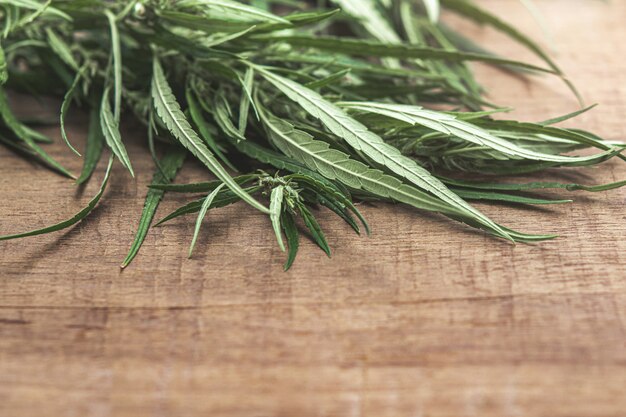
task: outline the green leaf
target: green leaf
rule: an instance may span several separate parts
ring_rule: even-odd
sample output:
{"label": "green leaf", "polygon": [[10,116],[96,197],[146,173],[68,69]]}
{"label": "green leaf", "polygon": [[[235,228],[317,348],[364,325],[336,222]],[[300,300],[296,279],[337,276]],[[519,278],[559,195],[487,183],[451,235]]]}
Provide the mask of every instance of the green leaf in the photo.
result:
{"label": "green leaf", "polygon": [[246,141],[246,137],[240,131],[233,123],[231,119],[232,114],[230,109],[228,106],[226,98],[221,94],[223,92],[218,91],[213,102],[214,118],[215,121],[224,134],[228,137],[235,140],[237,142]]}
{"label": "green leaf", "polygon": [[[418,106],[367,102],[344,102],[336,104],[341,107],[362,112],[379,114],[389,118],[397,120],[409,126],[423,126],[443,134],[459,138],[475,144],[493,149],[512,157],[517,157],[536,161],[559,162],[567,163],[574,162],[582,162],[597,159],[599,155],[595,155],[580,157],[565,156],[542,153],[520,147],[513,143],[498,137],[470,123],[457,119],[454,115],[424,109]],[[615,150],[610,148],[604,155]]]}
{"label": "green leaf", "polygon": [[518,204],[541,205],[563,204],[572,202],[574,200],[554,200],[528,197],[490,191],[481,191],[458,188],[452,188],[453,191],[463,198],[470,200],[481,200],[505,202]]}
{"label": "green leaf", "polygon": [[287,24],[289,24],[289,21],[264,10],[251,6],[240,3],[236,1],[226,0],[182,0],[177,2],[177,6],[183,8],[187,7],[202,8],[209,12],[215,12],[227,17],[238,18],[249,21],[257,21],[262,22],[266,21]]}
{"label": "green leaf", "polygon": [[[160,225],[175,218],[188,214],[197,213],[201,208],[206,198],[203,198],[189,203],[175,210],[156,223],[155,226]],[[222,190],[212,203],[209,209],[223,207],[237,202],[241,200],[240,196],[236,194],[230,190]],[[260,191],[263,187],[257,186],[245,188],[245,191],[250,194],[254,194]]]}
{"label": "green leaf", "polygon": [[261,118],[273,142],[288,155],[315,170],[328,179],[339,181],[353,189],[366,191],[380,197],[395,200],[412,206],[416,208],[430,211],[458,213],[458,212],[436,198],[411,186],[404,184],[399,180],[378,170],[370,168],[366,165],[358,161],[350,159],[348,155],[333,149],[325,142],[314,139],[311,135],[296,129],[287,122],[271,116],[264,111],[260,111]]}
{"label": "green leaf", "polygon": [[332,201],[322,196],[317,196],[317,200],[315,202],[320,204],[326,207],[332,211],[341,218],[354,230],[356,234],[360,235],[360,228],[358,224],[354,218],[353,218],[348,210],[341,206],[335,201]]}
{"label": "green leaf", "polygon": [[384,43],[401,43],[401,39],[388,21],[383,16],[378,9],[376,0],[331,0],[341,7],[343,11],[355,17],[371,36]]}
{"label": "green leaf", "polygon": [[333,183],[326,180],[320,181],[318,176],[313,176],[309,174],[296,173],[285,177],[291,181],[295,180],[299,185],[306,184],[314,191],[319,202],[325,206],[332,210],[350,224],[357,233],[360,234],[359,228],[349,214],[350,210],[359,219],[365,228],[368,235],[370,234],[370,228],[367,222],[359,210],[355,207],[350,198],[349,194],[338,189]]}
{"label": "green leaf", "polygon": [[186,88],[186,100],[188,105],[189,113],[194,124],[197,128],[201,138],[203,139],[206,144],[225,165],[234,171],[237,171],[237,169],[224,154],[211,133],[208,122],[205,119],[193,93],[190,88]]}
{"label": "green leaf", "polygon": [[194,232],[192,240],[188,254],[188,257],[191,258],[194,250],[202,223],[203,220],[207,212],[213,203],[216,197],[221,190],[226,184],[222,183],[214,190],[208,195],[202,204],[201,208],[196,221]]}
{"label": "green leaf", "polygon": [[120,39],[115,16],[110,10],[105,10],[104,13],[109,23],[110,29],[112,57],[114,85],[114,117],[117,124],[119,124],[121,112],[122,92],[123,87],[122,82],[122,59]]}
{"label": "green leaf", "polygon": [[269,214],[269,210],[259,203],[242,189],[223,168],[191,127],[184,115],[166,79],[157,57],[154,57],[153,64],[152,97],[157,113],[174,137],[206,166],[235,193],[252,206],[265,213]]}
{"label": "green leaf", "polygon": [[86,143],[86,148],[82,170],[80,175],[76,182],[78,184],[83,184],[90,178],[93,173],[95,168],[100,160],[105,141],[100,122],[100,110],[98,105],[93,105],[90,110],[89,125]]}
{"label": "green leaf", "polygon": [[0,45],[0,86],[4,85],[8,79],[8,69],[5,54],[1,44]]}
{"label": "green leaf", "polygon": [[441,178],[444,183],[455,186],[480,190],[522,191],[533,190],[558,189],[565,189],[569,191],[577,191],[600,192],[606,191],[619,188],[626,186],[626,181],[620,181],[601,185],[591,186],[573,183],[543,182],[535,182],[515,184],[505,183],[489,183],[466,181],[455,179],[445,178]]}
{"label": "green leaf", "polygon": [[[215,181],[185,184],[173,184],[161,183],[151,184],[149,188],[171,192],[180,193],[207,193],[211,192],[220,185],[223,184],[220,180]],[[233,179],[240,185],[245,185],[259,178],[259,176],[255,174],[249,174],[236,177]]]}
{"label": "green leaf", "polygon": [[[620,147],[608,143],[597,137],[586,132],[560,128],[542,124],[537,124],[507,120],[480,119],[475,121],[475,125],[496,133],[502,132],[504,134],[523,134],[527,137],[536,137],[538,136],[544,140],[563,141],[567,141],[596,148],[607,151],[607,155],[616,153],[621,159],[626,160],[626,156],[620,155],[619,151]],[[602,159],[602,154],[595,156]],[[593,157],[587,160],[593,160]]]}
{"label": "green leaf", "polygon": [[320,36],[290,35],[257,35],[250,38],[259,41],[274,43],[283,42],[293,46],[314,48],[327,51],[349,55],[372,57],[390,57],[402,59],[420,59],[443,60],[451,62],[478,61],[493,64],[523,68],[529,70],[555,74],[554,70],[520,62],[487,55],[416,46],[407,44],[392,44],[363,40],[356,38]]}
{"label": "green leaf", "polygon": [[281,230],[281,221],[280,223],[283,201],[284,197],[285,187],[281,185],[273,188],[271,195],[270,214],[270,218],[272,222],[273,227],[280,249],[284,252],[286,249],[283,240]]}
{"label": "green leaf", "polygon": [[451,191],[431,174],[412,160],[402,155],[398,149],[384,142],[382,138],[370,131],[363,125],[350,117],[338,107],[327,101],[317,93],[297,83],[261,68],[257,67],[258,71],[272,84],[314,117],[318,119],[332,132],[347,142],[350,146],[416,186],[431,193],[450,206],[486,225],[497,234],[506,239],[511,238],[500,227]]}
{"label": "green leaf", "polygon": [[216,18],[210,18],[205,16],[182,12],[169,10],[157,10],[156,13],[162,21],[186,28],[201,31],[209,34],[222,33],[232,33],[240,31],[250,27],[251,23],[247,22],[220,19]]}
{"label": "green leaf", "polygon": [[305,205],[300,203],[296,205],[297,208],[300,213],[307,228],[311,234],[311,236],[316,244],[326,253],[328,257],[331,257],[331,251],[329,247],[324,234],[319,224],[313,215]]}
{"label": "green leaf", "polygon": [[58,17],[64,19],[68,21],[72,21],[72,18],[67,14],[56,8],[50,6],[46,3],[43,4],[35,0],[2,0],[3,4],[11,5],[26,9],[33,10],[39,13],[43,13],[44,15],[48,15]]}
{"label": "green leaf", "polygon": [[69,89],[66,93],[63,100],[61,107],[60,114],[60,126],[62,137],[66,144],[76,155],[81,156],[81,155],[73,146],[70,142],[65,128],[65,119],[71,103],[75,96],[80,82],[85,74],[87,67],[83,66],[78,72],[72,84]]}
{"label": "green leaf", "polygon": [[244,136],[246,129],[248,120],[249,112],[250,105],[252,101],[250,91],[251,91],[254,79],[254,71],[252,68],[248,68],[245,74],[244,79],[242,83],[242,90],[243,90],[240,102],[239,117],[239,121],[238,128],[240,133]]}
{"label": "green leaf", "polygon": [[329,10],[322,10],[316,11],[317,10],[298,12],[288,15],[282,17],[290,23],[268,23],[257,25],[257,32],[272,32],[284,29],[294,29],[298,27],[320,23],[330,23],[331,18],[337,15],[340,11],[339,9]]}
{"label": "green leaf", "polygon": [[293,214],[288,210],[284,210],[281,216],[281,223],[287,240],[288,248],[288,257],[284,267],[285,272],[290,269],[294,262],[299,248],[299,234]]}
{"label": "green leaf", "polygon": [[306,87],[313,90],[319,89],[335,83],[346,77],[346,75],[350,73],[350,69],[344,69],[332,74],[325,78],[314,81],[308,82],[310,83],[305,84]]}
{"label": "green leaf", "polygon": [[165,21],[182,27],[200,31],[210,34],[239,32],[250,28],[251,23],[256,23],[251,31],[254,33],[264,33],[271,32],[313,24],[328,20],[337,14],[339,10],[328,10],[294,13],[283,17],[284,21],[267,21],[264,23],[257,23],[256,18],[249,20],[236,20],[228,19],[228,16],[222,16],[214,14],[209,16],[199,15],[177,11],[165,10],[156,10],[157,15]]}
{"label": "green leaf", "polygon": [[[120,267],[125,268],[131,263],[138,253],[144,241],[161,200],[165,192],[157,189],[149,189],[145,199],[144,206],[135,237],[128,254]],[[166,151],[164,156],[160,162],[161,169],[157,169],[152,180],[152,184],[160,184],[172,181],[183,164],[186,154],[184,149],[177,147],[169,147]]]}
{"label": "green leaf", "polygon": [[573,112],[569,113],[565,115],[550,119],[538,123],[537,124],[547,126],[557,124],[576,117],[589,111],[597,107],[597,103]]}
{"label": "green leaf", "polygon": [[109,89],[107,88],[104,92],[102,98],[100,112],[100,121],[102,132],[108,146],[126,169],[130,172],[131,176],[135,175],[126,149],[122,141],[118,123],[113,115],[109,101]]}
{"label": "green leaf", "polygon": [[204,46],[210,48],[229,42],[242,37],[251,32],[257,27],[253,25],[239,32],[222,35],[218,37],[214,37],[210,40],[203,43]]}
{"label": "green leaf", "polygon": [[336,189],[337,191],[346,195],[348,194],[344,188],[340,189],[336,183],[332,183],[322,175],[291,158],[250,141],[235,143],[236,148],[241,152],[251,158],[279,169],[288,171],[294,173],[304,175],[324,184],[328,187]]}
{"label": "green leaf", "polygon": [[62,38],[61,38],[50,28],[46,28],[46,32],[48,39],[49,44],[51,48],[63,62],[69,66],[76,71],[79,71],[79,66],[74,57],[69,46],[65,42]]}

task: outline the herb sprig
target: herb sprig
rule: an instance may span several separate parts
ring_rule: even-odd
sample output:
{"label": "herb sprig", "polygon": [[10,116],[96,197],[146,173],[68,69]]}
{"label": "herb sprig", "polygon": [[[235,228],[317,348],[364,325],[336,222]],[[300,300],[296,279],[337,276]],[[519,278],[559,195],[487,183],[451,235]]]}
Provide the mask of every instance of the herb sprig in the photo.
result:
{"label": "herb sprig", "polygon": [[[536,242],[556,236],[523,234],[498,224],[470,204],[468,199],[523,204],[563,204],[572,200],[550,200],[523,193],[550,188],[596,192],[624,186],[625,182],[593,186],[550,182],[521,184],[499,183],[499,175],[534,172],[550,168],[595,165],[621,155],[626,145],[605,140],[587,131],[554,126],[589,109],[535,124],[494,118],[494,114],[509,110],[488,103],[467,62],[479,61],[525,75],[540,73],[561,78],[578,98],[578,91],[538,43],[470,0],[335,0],[312,3],[293,0],[139,0],[129,1],[81,0],[0,0],[0,143],[70,178],[75,176],[45,152],[43,145],[50,141],[12,113],[6,90],[61,96],[60,122],[62,137],[71,151],[78,154],[65,130],[65,117],[76,106],[89,109],[89,129],[83,167],[76,183],[88,182],[106,146],[112,154],[100,192],[73,218],[43,229],[0,238],[4,240],[52,232],[71,226],[89,214],[105,192],[114,158],[135,176],[120,130],[121,116],[129,113],[145,125],[155,170],[134,242],[122,266],[127,266],[138,253],[165,192],[203,194],[161,219],[157,225],[187,214],[198,213],[189,255],[193,250],[204,218],[210,210],[243,201],[270,217],[279,247],[288,253],[286,270],[294,263],[301,229],[330,257],[331,250],[313,209],[324,206],[344,220],[357,234],[370,228],[353,201],[393,201],[441,214],[511,242]],[[441,22],[442,9],[496,29],[533,52],[545,65],[534,65],[495,55]],[[191,184],[172,184],[187,153],[204,164],[217,180]],[[492,181],[475,182],[464,179],[463,172],[495,175]],[[571,152],[595,147],[593,155],[571,156]]]}

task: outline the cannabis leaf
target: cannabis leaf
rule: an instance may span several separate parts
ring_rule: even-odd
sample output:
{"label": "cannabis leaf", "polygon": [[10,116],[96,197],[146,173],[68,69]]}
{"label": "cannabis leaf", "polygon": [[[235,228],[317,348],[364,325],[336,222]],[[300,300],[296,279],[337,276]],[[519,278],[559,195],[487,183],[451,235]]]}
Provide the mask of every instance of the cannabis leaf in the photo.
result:
{"label": "cannabis leaf", "polygon": [[183,0],[176,3],[179,8],[191,7],[203,9],[208,12],[217,11],[222,16],[230,18],[241,19],[264,22],[264,21],[289,24],[289,21],[264,10],[251,6],[246,5],[236,1],[228,0]]}
{"label": "cannabis leaf", "polygon": [[280,221],[284,196],[284,186],[280,185],[272,190],[271,197],[270,212],[270,216],[277,239],[277,240],[282,251],[285,251],[285,248],[282,236],[281,229],[281,225]]}
{"label": "cannabis leaf", "polygon": [[100,122],[103,134],[108,145],[121,162],[128,170],[133,177],[135,175],[126,149],[123,143],[119,129],[119,125],[111,109],[109,101],[109,91],[108,87],[103,93],[100,111]]}
{"label": "cannabis leaf", "polygon": [[[148,190],[137,232],[128,254],[121,266],[124,268],[130,264],[137,254],[143,243],[160,202],[164,195],[164,191],[152,188]],[[186,154],[186,150],[176,147],[171,147],[160,162],[160,168],[155,173],[151,184],[163,184],[172,180],[182,165]]]}
{"label": "cannabis leaf", "polygon": [[263,68],[257,67],[258,71],[269,81],[314,117],[318,119],[332,132],[343,139],[356,150],[362,152],[374,161],[386,167],[391,171],[415,185],[433,194],[450,206],[472,217],[489,228],[502,237],[510,239],[510,236],[491,220],[469,205],[455,194],[451,192],[438,180],[414,161],[402,155],[399,150],[385,143],[382,138],[371,132],[362,124],[351,118],[338,107],[327,101],[317,93],[305,87],[286,78],[277,75]]}
{"label": "cannabis leaf", "polygon": [[203,220],[208,210],[211,206],[219,193],[225,184],[222,183],[209,194],[203,202],[198,215],[195,227],[192,241],[188,253],[188,257],[191,258],[195,247],[201,226]]}
{"label": "cannabis leaf", "polygon": [[433,211],[437,211],[461,214],[461,212],[450,207],[439,200],[411,186],[404,184],[397,179],[378,170],[369,168],[363,163],[350,159],[348,155],[330,148],[326,142],[316,140],[305,132],[296,130],[291,124],[269,115],[263,111],[260,114],[263,122],[267,128],[271,139],[290,156],[322,174],[324,177],[340,181],[352,189],[363,190],[380,197],[391,199],[408,204],[416,208]]}
{"label": "cannabis leaf", "polygon": [[241,188],[224,169],[206,147],[187,121],[178,104],[166,79],[157,57],[154,57],[153,65],[152,96],[156,110],[164,124],[166,125],[174,137],[179,140],[181,144],[199,159],[221,180],[236,194],[251,205],[261,211],[269,214],[269,210],[259,203]]}
{"label": "cannabis leaf", "polygon": [[[581,157],[563,156],[543,153],[524,148],[494,135],[470,123],[458,119],[453,115],[424,109],[418,106],[365,102],[343,102],[336,105],[353,110],[379,114],[389,118],[397,120],[409,126],[423,126],[443,134],[460,138],[469,142],[496,150],[508,156],[540,161],[571,163],[576,162],[583,162],[597,159],[599,155],[593,155]],[[601,156],[610,154],[617,149],[611,148]]]}

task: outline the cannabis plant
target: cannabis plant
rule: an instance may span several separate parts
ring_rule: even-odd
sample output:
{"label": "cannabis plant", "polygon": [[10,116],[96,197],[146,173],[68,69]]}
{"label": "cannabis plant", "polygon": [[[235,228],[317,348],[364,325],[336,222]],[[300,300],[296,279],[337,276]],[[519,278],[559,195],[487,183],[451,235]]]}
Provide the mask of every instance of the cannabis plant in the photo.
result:
{"label": "cannabis plant", "polygon": [[[291,0],[124,0],[0,0],[2,35],[0,54],[0,143],[81,184],[88,181],[106,149],[110,155],[101,188],[86,207],[69,220],[41,229],[0,239],[38,235],[67,228],[86,217],[103,196],[116,160],[135,176],[119,127],[123,113],[143,123],[155,170],[135,239],[123,267],[136,256],[165,192],[201,195],[160,220],[159,224],[187,214],[198,213],[190,255],[207,211],[242,201],[270,217],[279,246],[288,252],[287,269],[295,259],[300,232],[304,231],[330,256],[330,249],[314,213],[322,206],[336,213],[357,232],[370,229],[353,201],[392,201],[440,214],[511,242],[536,242],[555,236],[524,234],[499,225],[467,202],[471,199],[523,204],[552,204],[570,201],[541,199],[523,195],[524,191],[549,188],[600,191],[623,186],[623,182],[594,187],[556,183],[504,184],[496,181],[503,174],[522,174],[552,168],[594,165],[620,155],[625,145],[607,141],[584,130],[560,128],[555,125],[588,109],[537,124],[492,117],[505,109],[488,102],[467,63],[477,60],[523,76],[542,74],[560,78],[577,95],[575,88],[549,56],[532,40],[471,0],[341,0],[310,2]],[[61,97],[60,116],[61,135],[70,151],[80,155],[66,133],[64,120],[71,108],[82,107],[90,114],[83,168],[77,177],[46,153],[44,144],[51,141],[12,113],[6,90]],[[545,64],[533,65],[494,55],[440,21],[440,9],[497,29],[534,52]],[[215,178],[212,182],[172,184],[186,156],[199,160]],[[466,179],[473,173],[495,176],[492,182],[473,182]],[[571,153],[583,148],[596,148],[592,155],[576,156]]]}

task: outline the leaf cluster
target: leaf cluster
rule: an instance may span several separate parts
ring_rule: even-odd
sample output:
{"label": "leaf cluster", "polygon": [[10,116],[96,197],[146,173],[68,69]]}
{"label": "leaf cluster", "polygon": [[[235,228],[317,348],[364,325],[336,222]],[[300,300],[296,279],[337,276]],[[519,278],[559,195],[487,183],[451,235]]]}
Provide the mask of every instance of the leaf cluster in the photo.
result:
{"label": "leaf cluster", "polygon": [[[135,173],[120,128],[123,114],[144,124],[149,149],[156,166],[135,239],[122,266],[127,266],[137,254],[166,191],[202,194],[156,223],[160,224],[183,215],[198,213],[190,250],[191,257],[204,218],[211,210],[242,201],[269,216],[280,248],[288,251],[287,269],[293,264],[302,230],[329,256],[331,250],[315,214],[317,207],[327,207],[357,232],[370,229],[353,201],[393,201],[440,214],[511,242],[535,242],[555,237],[516,232],[496,222],[469,203],[474,199],[517,204],[561,204],[570,199],[550,200],[527,192],[548,189],[602,191],[623,186],[624,182],[595,186],[552,182],[524,184],[499,183],[501,176],[542,171],[548,168],[591,166],[622,155],[624,144],[607,141],[589,132],[555,126],[589,109],[541,122],[522,122],[494,117],[509,109],[487,102],[468,62],[482,62],[525,77],[540,74],[558,77],[578,96],[576,89],[549,55],[533,40],[471,0],[338,0],[313,2],[290,0],[144,0],[122,1],[88,0],[0,0],[0,143],[82,184],[90,179],[106,148],[112,154],[101,189],[85,209],[69,220],[40,230],[0,238],[7,239],[51,232],[68,227],[87,216],[101,198],[108,183],[112,161],[117,159],[133,177]],[[9,89],[36,95],[56,95],[62,99],[59,120],[63,139],[73,153],[79,154],[65,128],[66,115],[75,107],[86,108],[90,116],[83,168],[77,178],[44,150],[44,144],[51,141],[13,113],[7,95]],[[544,64],[531,64],[493,54],[440,21],[442,9],[496,29],[533,52]],[[172,184],[187,155],[201,162],[215,181],[191,184]],[[466,180],[465,173],[479,173],[493,178],[479,183]],[[586,147],[596,149],[590,156],[571,155]]]}

